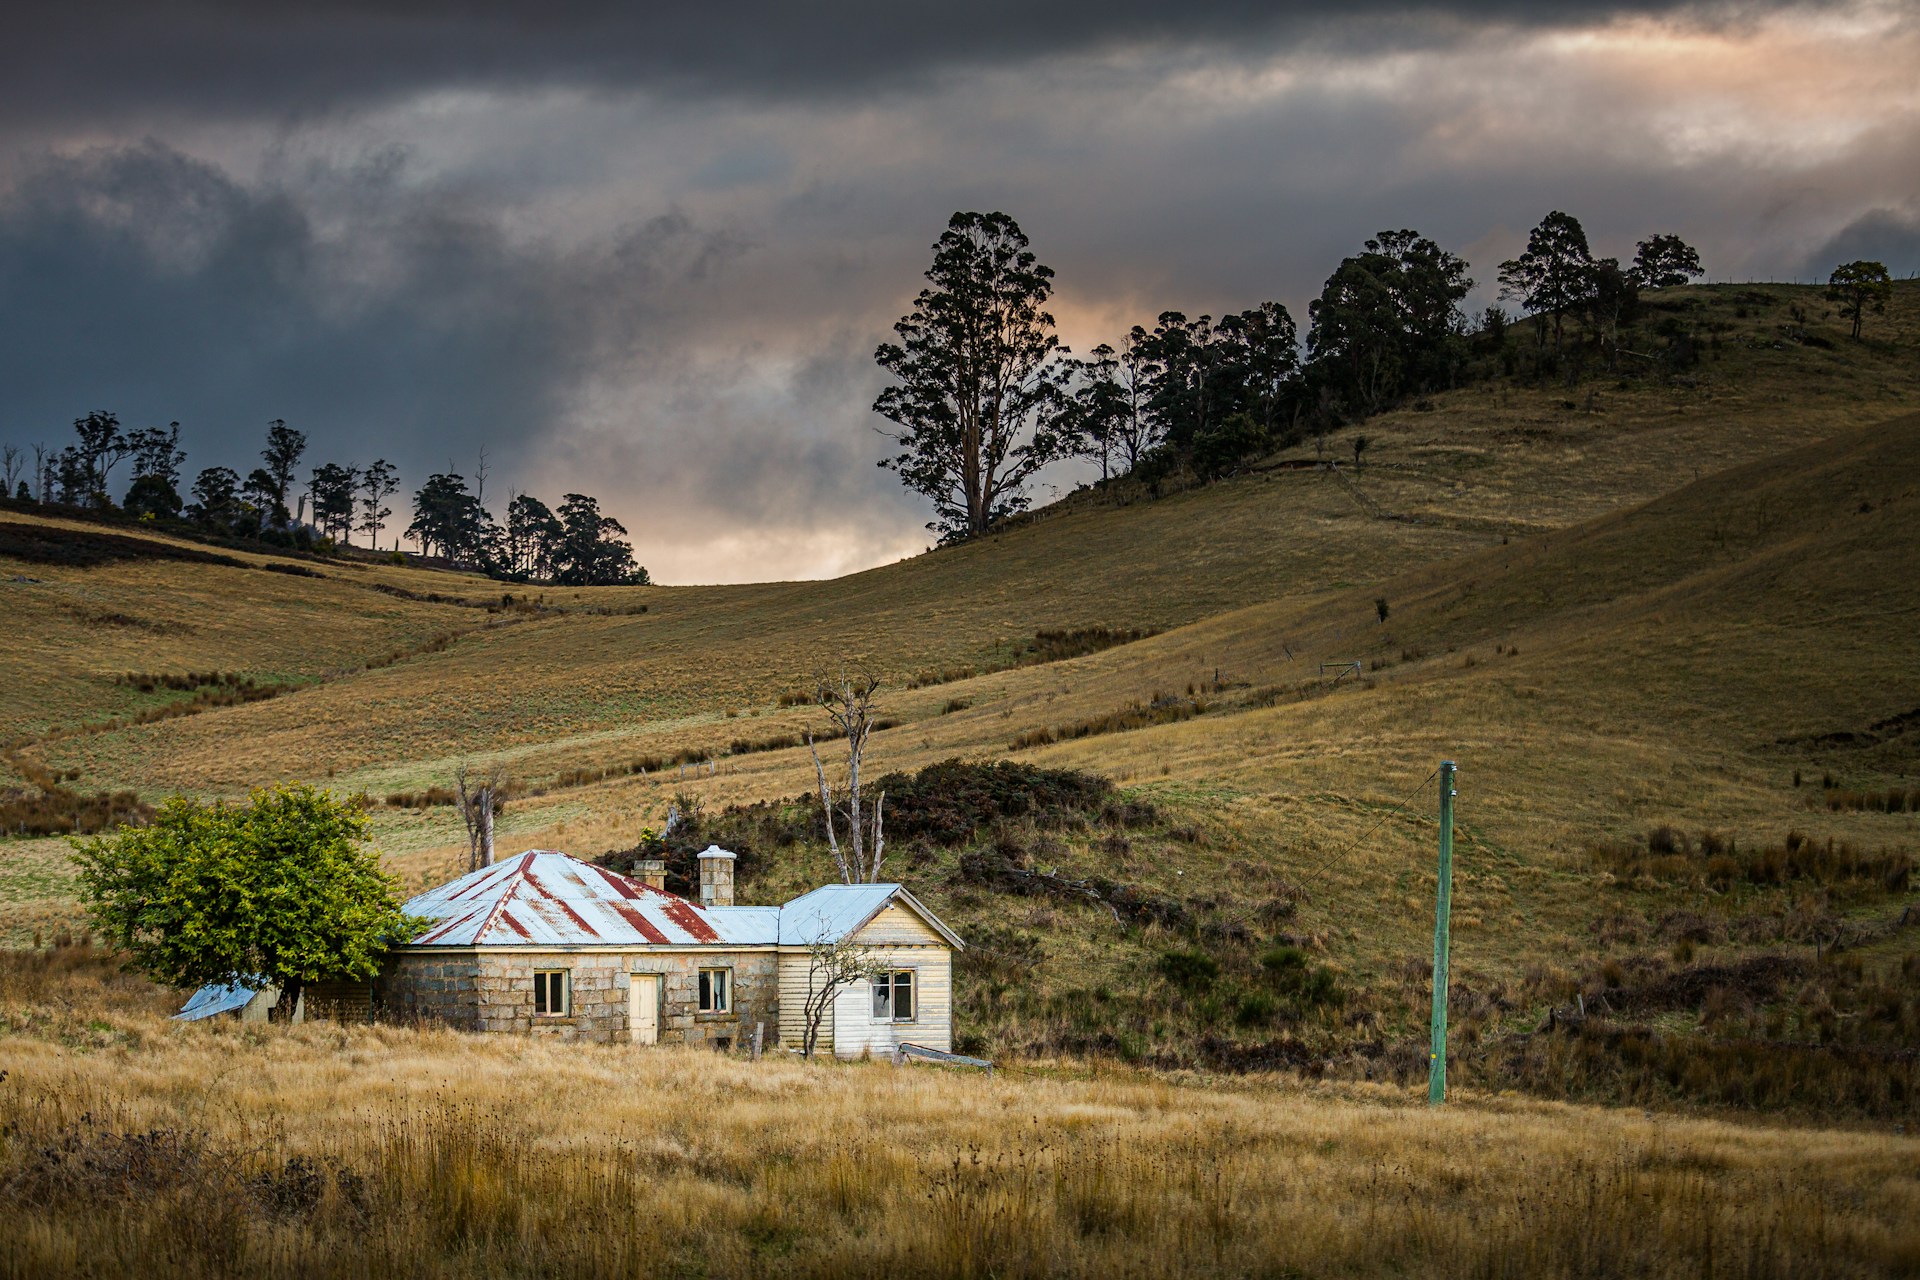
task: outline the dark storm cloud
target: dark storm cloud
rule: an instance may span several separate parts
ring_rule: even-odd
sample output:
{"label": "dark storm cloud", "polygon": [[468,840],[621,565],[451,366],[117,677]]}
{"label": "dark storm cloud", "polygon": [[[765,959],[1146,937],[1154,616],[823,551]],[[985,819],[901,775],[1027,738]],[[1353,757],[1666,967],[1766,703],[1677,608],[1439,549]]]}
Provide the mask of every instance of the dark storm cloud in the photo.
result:
{"label": "dark storm cloud", "polygon": [[1847,226],[1808,258],[1803,265],[1801,274],[1814,279],[1824,278],[1837,266],[1859,260],[1877,261],[1886,266],[1895,278],[1910,278],[1920,273],[1920,213],[1879,207],[1870,211]]}
{"label": "dark storm cloud", "polygon": [[131,425],[178,419],[197,465],[250,465],[266,420],[284,416],[313,437],[322,456],[367,459],[382,453],[417,470],[490,442],[498,453],[556,412],[555,398],[580,336],[556,294],[562,283],[545,264],[511,252],[486,224],[433,206],[380,209],[392,176],[377,170],[340,176],[361,209],[342,229],[324,233],[299,201],[284,192],[244,187],[211,166],[152,143],[44,161],[22,180],[0,215],[0,411],[8,439],[59,439],[72,418],[93,408],[116,409]]}
{"label": "dark storm cloud", "polygon": [[1225,43],[1242,50],[1283,40],[1325,42],[1346,50],[1431,46],[1496,23],[1530,28],[1582,25],[1624,15],[1688,17],[1706,23],[1736,23],[1773,4],[1691,4],[1676,0],[1453,0],[1447,3],[1363,0],[1340,4],[1246,0],[1092,0],[1039,4],[1026,0],[984,0],[960,8],[882,0],[846,0],[806,5],[775,3],[687,4],[473,2],[272,4],[232,0],[84,0],[14,6],[0,48],[0,117],[40,120],[115,118],[129,112],[241,114],[315,112],[443,87],[523,88],[554,85],[761,97],[842,96],[917,84],[944,71],[1032,62],[1065,54]]}

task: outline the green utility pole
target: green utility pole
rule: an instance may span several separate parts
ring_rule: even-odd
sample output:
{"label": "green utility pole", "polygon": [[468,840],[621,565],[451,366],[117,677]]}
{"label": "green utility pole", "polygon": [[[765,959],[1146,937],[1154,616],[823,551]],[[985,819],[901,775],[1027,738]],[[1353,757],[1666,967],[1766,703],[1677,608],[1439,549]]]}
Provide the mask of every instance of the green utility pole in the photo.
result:
{"label": "green utility pole", "polygon": [[1452,868],[1453,813],[1455,762],[1448,760],[1441,763],[1439,770],[1439,847],[1433,973],[1429,1094],[1429,1106],[1440,1106],[1445,1100],[1446,1080],[1448,972],[1450,944],[1450,907]]}

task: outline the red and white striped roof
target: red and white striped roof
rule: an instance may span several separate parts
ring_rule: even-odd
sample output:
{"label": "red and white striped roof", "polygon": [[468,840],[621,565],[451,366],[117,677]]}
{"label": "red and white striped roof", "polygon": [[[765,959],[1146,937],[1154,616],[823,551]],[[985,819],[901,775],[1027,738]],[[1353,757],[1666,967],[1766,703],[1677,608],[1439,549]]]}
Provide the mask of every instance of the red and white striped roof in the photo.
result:
{"label": "red and white striped roof", "polygon": [[558,852],[534,850],[500,861],[415,897],[405,904],[406,913],[431,919],[435,923],[408,944],[413,946],[584,945],[652,946],[755,943],[767,931],[757,912],[704,907],[645,883]]}

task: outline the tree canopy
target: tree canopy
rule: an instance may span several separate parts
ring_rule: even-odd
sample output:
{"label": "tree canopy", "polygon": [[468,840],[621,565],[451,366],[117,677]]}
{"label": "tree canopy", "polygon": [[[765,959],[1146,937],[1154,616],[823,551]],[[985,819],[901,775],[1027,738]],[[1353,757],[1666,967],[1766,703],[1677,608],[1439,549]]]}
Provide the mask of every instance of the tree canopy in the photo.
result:
{"label": "tree canopy", "polygon": [[1045,308],[1052,291],[1053,270],[1039,263],[1019,225],[1005,213],[956,212],[934,247],[934,258],[912,311],[893,326],[901,341],[881,344],[874,359],[898,381],[879,394],[872,408],[900,428],[892,435],[901,451],[879,465],[897,471],[907,485],[932,501],[937,519],[930,525],[947,541],[978,536],[1027,505],[1024,482],[1062,452],[1064,442],[1055,427],[1063,402],[1053,317]]}
{"label": "tree canopy", "polygon": [[1630,272],[1637,285],[1646,288],[1662,288],[1682,285],[1704,273],[1697,251],[1675,234],[1657,234],[1639,242]]}
{"label": "tree canopy", "polygon": [[1526,250],[1517,258],[1502,263],[1499,270],[1500,296],[1518,301],[1530,313],[1551,315],[1555,351],[1561,350],[1564,317],[1585,304],[1592,293],[1594,261],[1583,226],[1574,216],[1558,210],[1549,213],[1530,233]]}
{"label": "tree canopy", "polygon": [[206,804],[178,795],[162,805],[150,825],[74,842],[83,902],[96,927],[130,954],[135,965],[156,981],[181,988],[260,975],[281,987],[289,1002],[310,981],[370,979],[388,948],[412,937],[422,923],[403,914],[397,886],[367,842],[367,821],[361,809],[308,785],[289,785],[255,791],[246,805]]}
{"label": "tree canopy", "polygon": [[1841,303],[1842,313],[1851,321],[1851,337],[1856,341],[1861,339],[1864,314],[1869,311],[1882,315],[1891,292],[1891,277],[1886,265],[1876,261],[1858,260],[1835,268],[1830,276],[1827,298]]}

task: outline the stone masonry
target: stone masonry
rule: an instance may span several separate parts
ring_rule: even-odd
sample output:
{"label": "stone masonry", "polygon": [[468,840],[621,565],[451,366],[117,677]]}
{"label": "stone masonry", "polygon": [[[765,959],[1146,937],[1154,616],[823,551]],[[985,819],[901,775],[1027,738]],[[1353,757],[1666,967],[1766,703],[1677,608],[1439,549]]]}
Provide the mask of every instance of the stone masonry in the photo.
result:
{"label": "stone masonry", "polygon": [[[629,984],[632,973],[663,974],[660,1041],[669,1044],[741,1045],[751,1040],[755,1023],[764,1023],[766,1043],[777,1041],[779,1023],[777,961],[772,949],[719,952],[707,947],[697,952],[643,951],[621,952],[515,949],[397,952],[375,986],[375,999],[383,1016],[436,1021],[458,1029],[543,1035],[606,1043],[628,1043]],[[533,973],[553,969],[569,971],[572,1009],[562,1016],[534,1014]],[[698,970],[718,967],[732,970],[732,1007],[727,1013],[698,1013]]]}

